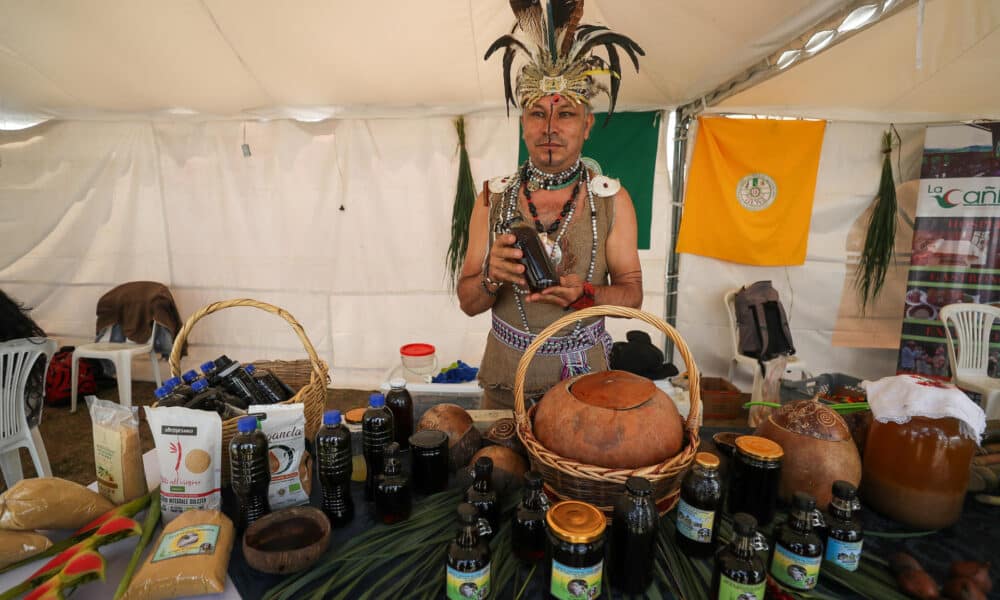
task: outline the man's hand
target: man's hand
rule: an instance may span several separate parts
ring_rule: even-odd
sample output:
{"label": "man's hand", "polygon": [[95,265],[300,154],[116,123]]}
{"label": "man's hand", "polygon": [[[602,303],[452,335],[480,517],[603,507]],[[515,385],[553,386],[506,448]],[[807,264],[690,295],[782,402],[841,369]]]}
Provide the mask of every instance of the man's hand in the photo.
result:
{"label": "man's hand", "polygon": [[547,288],[541,292],[537,293],[533,293],[525,297],[526,302],[536,302],[552,304],[565,308],[580,298],[583,293],[583,280],[577,275],[572,274],[560,277],[560,285]]}
{"label": "man's hand", "polygon": [[490,250],[489,259],[486,275],[492,281],[498,283],[504,282],[518,285],[527,288],[527,282],[523,275],[525,268],[519,261],[522,256],[522,252],[513,246],[516,240],[514,234],[506,233],[497,236]]}

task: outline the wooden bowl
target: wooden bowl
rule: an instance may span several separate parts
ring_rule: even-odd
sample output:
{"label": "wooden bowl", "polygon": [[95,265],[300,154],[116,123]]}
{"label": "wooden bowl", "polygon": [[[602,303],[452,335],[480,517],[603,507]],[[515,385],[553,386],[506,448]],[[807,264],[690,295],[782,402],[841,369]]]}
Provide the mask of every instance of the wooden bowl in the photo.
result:
{"label": "wooden bowl", "polygon": [[331,527],[328,518],[321,510],[311,507],[294,507],[269,514],[256,521],[248,527],[243,538],[243,550],[247,563],[256,570],[266,573],[277,574],[293,573],[311,566],[325,551],[329,543]]}

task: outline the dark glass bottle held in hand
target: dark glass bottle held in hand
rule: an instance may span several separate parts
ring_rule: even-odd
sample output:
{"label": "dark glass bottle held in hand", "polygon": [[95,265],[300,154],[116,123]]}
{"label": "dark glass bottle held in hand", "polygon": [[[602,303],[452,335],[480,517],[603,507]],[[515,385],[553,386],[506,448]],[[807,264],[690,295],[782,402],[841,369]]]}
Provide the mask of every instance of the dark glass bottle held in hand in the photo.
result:
{"label": "dark glass bottle held in hand", "polygon": [[515,236],[514,246],[523,252],[520,262],[525,268],[524,276],[528,284],[528,288],[533,292],[539,292],[549,287],[558,285],[559,279],[557,275],[546,250],[537,233],[533,228],[526,225],[513,225],[509,231]]}

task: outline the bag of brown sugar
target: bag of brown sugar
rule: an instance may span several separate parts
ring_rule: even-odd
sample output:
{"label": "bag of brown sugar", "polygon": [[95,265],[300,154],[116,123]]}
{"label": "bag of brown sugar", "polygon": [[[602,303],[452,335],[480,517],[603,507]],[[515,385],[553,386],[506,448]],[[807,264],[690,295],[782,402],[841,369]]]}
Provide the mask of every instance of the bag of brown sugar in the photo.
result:
{"label": "bag of brown sugar", "polygon": [[139,435],[137,411],[138,407],[127,407],[91,396],[87,396],[86,401],[92,418],[95,464],[99,493],[116,504],[121,504],[145,495],[148,491]]}
{"label": "bag of brown sugar", "polygon": [[14,531],[0,530],[0,569],[40,553],[52,546],[51,541],[46,537],[32,531]]}
{"label": "bag of brown sugar", "polygon": [[219,511],[199,510],[189,510],[167,523],[153,550],[129,586],[123,600],[159,600],[224,592],[227,570],[234,539],[234,533],[232,521]]}
{"label": "bag of brown sugar", "polygon": [[35,530],[66,529],[78,529],[116,507],[111,502],[97,493],[77,483],[56,477],[22,479],[0,495],[0,529],[24,531]]}

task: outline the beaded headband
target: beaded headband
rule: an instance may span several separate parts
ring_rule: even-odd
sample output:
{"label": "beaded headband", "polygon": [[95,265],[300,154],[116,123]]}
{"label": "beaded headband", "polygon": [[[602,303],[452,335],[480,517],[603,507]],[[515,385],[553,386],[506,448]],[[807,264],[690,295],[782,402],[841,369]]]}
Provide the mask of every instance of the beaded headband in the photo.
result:
{"label": "beaded headband", "polygon": [[[517,22],[511,32],[495,40],[485,54],[484,61],[500,48],[504,48],[503,63],[505,102],[508,112],[511,105],[526,108],[545,96],[555,94],[564,96],[574,104],[581,103],[589,106],[591,99],[599,93],[608,95],[610,103],[607,119],[613,113],[620,87],[621,65],[618,46],[625,51],[638,73],[638,56],[644,56],[644,51],[634,41],[603,26],[580,24],[583,13],[584,0],[509,0]],[[515,54],[519,51],[529,58],[516,78],[516,96],[511,84],[511,71]],[[591,52],[600,45],[606,49],[607,61]],[[595,75],[610,75],[610,88],[595,79]],[[521,39],[515,36],[519,29]]]}

